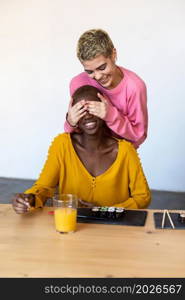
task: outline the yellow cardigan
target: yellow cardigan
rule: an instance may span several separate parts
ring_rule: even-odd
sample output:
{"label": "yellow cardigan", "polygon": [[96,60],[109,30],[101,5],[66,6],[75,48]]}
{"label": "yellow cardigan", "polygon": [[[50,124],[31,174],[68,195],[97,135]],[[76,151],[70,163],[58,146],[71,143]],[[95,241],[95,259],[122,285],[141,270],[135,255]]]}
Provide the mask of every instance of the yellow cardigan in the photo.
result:
{"label": "yellow cardigan", "polygon": [[76,153],[71,140],[70,134],[64,133],[56,136],[49,149],[47,159],[39,178],[31,188],[25,191],[25,193],[33,193],[36,197],[36,207],[43,207],[43,201],[48,197],[52,197],[56,187],[58,184],[59,193],[64,193],[75,194],[80,198],[85,201],[94,203],[100,206],[117,206],[134,209],[141,208],[146,208],[150,202],[151,197],[149,188],[140,163],[137,153],[132,144],[124,140],[118,140],[118,153],[116,159],[110,167],[102,174],[94,178],[86,169]]}

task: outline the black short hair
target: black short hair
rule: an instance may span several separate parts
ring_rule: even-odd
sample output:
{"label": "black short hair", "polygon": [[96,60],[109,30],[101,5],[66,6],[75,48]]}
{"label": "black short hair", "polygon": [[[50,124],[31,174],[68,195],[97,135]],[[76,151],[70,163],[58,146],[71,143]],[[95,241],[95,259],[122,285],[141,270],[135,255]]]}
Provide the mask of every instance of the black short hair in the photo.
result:
{"label": "black short hair", "polygon": [[96,101],[101,101],[97,95],[97,93],[100,93],[102,96],[102,92],[97,88],[93,86],[89,85],[85,85],[80,87],[76,90],[75,91],[72,96],[73,100],[72,106],[73,105],[78,101],[84,99],[86,99]]}

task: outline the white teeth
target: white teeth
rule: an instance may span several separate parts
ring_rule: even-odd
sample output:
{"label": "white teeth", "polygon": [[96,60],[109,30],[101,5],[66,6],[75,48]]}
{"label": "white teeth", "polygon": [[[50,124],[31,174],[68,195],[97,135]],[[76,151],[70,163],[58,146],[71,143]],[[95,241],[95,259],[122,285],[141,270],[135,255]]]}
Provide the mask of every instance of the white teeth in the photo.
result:
{"label": "white teeth", "polygon": [[89,128],[93,128],[96,124],[96,122],[88,122],[90,123],[86,123],[85,126],[85,127]]}

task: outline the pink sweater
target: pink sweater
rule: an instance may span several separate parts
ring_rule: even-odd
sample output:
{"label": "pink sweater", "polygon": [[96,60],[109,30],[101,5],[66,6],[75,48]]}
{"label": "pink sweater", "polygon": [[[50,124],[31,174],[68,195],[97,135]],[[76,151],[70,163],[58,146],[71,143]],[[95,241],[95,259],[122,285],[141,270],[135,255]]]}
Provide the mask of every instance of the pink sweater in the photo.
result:
{"label": "pink sweater", "polygon": [[[72,79],[70,85],[70,92],[71,96],[78,87],[85,85],[91,85],[97,87],[106,97],[108,101],[108,111],[106,117],[103,119],[106,121],[107,125],[114,133],[120,137],[132,142],[136,148],[142,143],[143,143],[147,136],[148,121],[147,106],[147,98],[146,87],[144,81],[137,75],[133,72],[122,67],[119,67],[124,74],[123,78],[117,87],[109,90],[104,88],[100,85],[93,79],[88,76],[86,72],[81,73]],[[64,130],[69,133],[75,130],[66,120],[64,127]]]}

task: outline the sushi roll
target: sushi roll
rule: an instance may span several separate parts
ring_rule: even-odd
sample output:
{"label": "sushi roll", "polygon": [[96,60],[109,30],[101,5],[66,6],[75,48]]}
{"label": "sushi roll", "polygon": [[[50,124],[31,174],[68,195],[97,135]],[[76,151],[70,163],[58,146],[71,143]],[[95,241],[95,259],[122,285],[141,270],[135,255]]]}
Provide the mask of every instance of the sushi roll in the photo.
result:
{"label": "sushi roll", "polygon": [[107,217],[107,215],[108,207],[104,206],[106,207],[100,207],[100,217]]}
{"label": "sushi roll", "polygon": [[115,212],[116,218],[116,219],[122,216],[124,212],[124,208],[120,207],[117,207]]}
{"label": "sushi roll", "polygon": [[108,218],[115,219],[115,212],[116,208],[114,207],[108,207],[108,208],[107,212],[108,210],[107,216],[108,214]]}
{"label": "sushi roll", "polygon": [[179,219],[181,223],[185,223],[185,213],[180,213],[179,215]]}
{"label": "sushi roll", "polygon": [[91,211],[92,211],[92,215],[98,217],[100,214],[100,207],[93,207]]}

